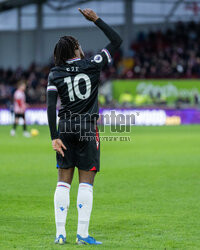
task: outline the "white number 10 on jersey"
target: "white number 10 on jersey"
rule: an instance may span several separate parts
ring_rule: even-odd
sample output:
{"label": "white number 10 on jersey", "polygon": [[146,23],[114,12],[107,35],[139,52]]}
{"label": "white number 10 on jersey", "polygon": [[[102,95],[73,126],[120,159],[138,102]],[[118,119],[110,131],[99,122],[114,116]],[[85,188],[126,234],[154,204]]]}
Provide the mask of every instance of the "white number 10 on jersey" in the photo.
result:
{"label": "white number 10 on jersey", "polygon": [[[88,98],[90,96],[91,92],[91,82],[89,77],[85,74],[79,74],[75,76],[73,84],[71,77],[68,77],[64,78],[64,82],[67,83],[69,95],[70,101],[75,101],[74,92],[78,98],[83,100]],[[82,78],[85,81],[86,85],[86,93],[81,95],[79,87],[79,82]]]}

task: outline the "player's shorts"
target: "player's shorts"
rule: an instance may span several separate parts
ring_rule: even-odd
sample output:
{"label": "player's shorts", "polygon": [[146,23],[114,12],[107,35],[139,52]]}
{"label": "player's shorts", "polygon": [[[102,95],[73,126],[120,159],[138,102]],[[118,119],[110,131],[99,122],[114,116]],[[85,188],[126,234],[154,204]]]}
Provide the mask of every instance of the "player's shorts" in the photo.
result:
{"label": "player's shorts", "polygon": [[59,137],[62,141],[65,146],[66,146],[67,150],[64,150],[64,157],[58,153],[56,154],[57,162],[57,168],[67,169],[69,168],[76,167],[79,169],[87,171],[100,171],[100,144],[98,128],[96,124],[91,125],[91,123],[86,125],[86,127],[78,129],[73,125],[69,125],[71,123],[61,120],[59,122]]}
{"label": "player's shorts", "polygon": [[25,113],[15,113],[15,118],[21,118],[25,119]]}

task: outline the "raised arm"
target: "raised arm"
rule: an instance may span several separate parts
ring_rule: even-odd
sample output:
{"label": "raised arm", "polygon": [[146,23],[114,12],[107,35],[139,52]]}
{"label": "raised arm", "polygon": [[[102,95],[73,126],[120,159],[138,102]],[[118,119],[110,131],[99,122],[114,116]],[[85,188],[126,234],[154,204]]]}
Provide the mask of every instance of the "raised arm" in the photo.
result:
{"label": "raised arm", "polygon": [[97,15],[93,10],[89,9],[81,10],[80,8],[79,11],[83,14],[86,19],[95,23],[104,33],[110,41],[110,42],[106,47],[106,48],[109,52],[112,57],[116,51],[120,46],[122,42],[122,40],[118,33],[116,32],[107,24],[100,18]]}
{"label": "raised arm", "polygon": [[120,46],[122,42],[122,40],[118,33],[116,32],[107,24],[100,18],[99,17],[95,23],[104,33],[110,41],[112,43],[109,43],[106,47],[106,48],[109,52],[112,57],[116,51]]}

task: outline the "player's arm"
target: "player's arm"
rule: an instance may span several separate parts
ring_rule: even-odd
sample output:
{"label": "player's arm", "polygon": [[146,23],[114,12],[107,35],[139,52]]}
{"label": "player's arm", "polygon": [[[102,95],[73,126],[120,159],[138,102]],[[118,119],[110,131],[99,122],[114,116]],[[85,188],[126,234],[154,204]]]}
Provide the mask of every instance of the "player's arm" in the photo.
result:
{"label": "player's arm", "polygon": [[59,153],[64,157],[64,154],[63,149],[67,150],[66,149],[66,148],[62,142],[58,137],[57,127],[56,118],[56,107],[58,94],[56,86],[52,84],[52,83],[49,76],[49,80],[47,90],[47,114],[49,127],[52,141],[52,146],[55,151]]}
{"label": "player's arm", "polygon": [[110,41],[110,42],[105,48],[109,53],[111,56],[112,57],[113,57],[115,53],[120,46],[122,42],[122,40],[120,36],[119,36],[117,32],[116,32],[107,24],[100,18],[98,18],[95,23],[104,33]]}
{"label": "player's arm", "polygon": [[93,10],[89,9],[82,10],[80,9],[78,10],[84,15],[86,19],[95,23],[104,33],[110,41],[111,42],[107,45],[105,49],[109,52],[108,56],[113,56],[116,51],[120,46],[122,42],[122,40],[118,33],[116,32],[107,24],[100,18],[97,15]]}

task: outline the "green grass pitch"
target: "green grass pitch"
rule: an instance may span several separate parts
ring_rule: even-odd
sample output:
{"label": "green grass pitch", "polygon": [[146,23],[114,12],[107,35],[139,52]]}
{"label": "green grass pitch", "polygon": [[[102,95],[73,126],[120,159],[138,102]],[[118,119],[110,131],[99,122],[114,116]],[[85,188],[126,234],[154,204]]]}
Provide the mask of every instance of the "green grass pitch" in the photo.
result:
{"label": "green grass pitch", "polygon": [[[44,126],[38,127],[40,135],[34,138],[24,138],[21,134],[22,129],[18,127],[18,135],[14,138],[9,136],[9,127],[0,126],[0,249],[87,249],[157,249],[200,249],[200,221],[199,217],[200,207],[200,126],[160,127],[133,127],[131,134],[132,142],[101,142],[101,172],[97,175],[94,187],[94,203],[90,226],[90,234],[98,240],[103,241],[103,245],[96,247],[75,245],[77,221],[76,199],[78,186],[77,177],[77,170],[71,190],[71,200],[66,227],[68,244],[63,246],[54,245],[55,230],[54,219],[53,198],[57,180],[57,172],[55,166],[55,153],[52,151],[48,128]],[[108,127],[105,135],[109,135]]]}

